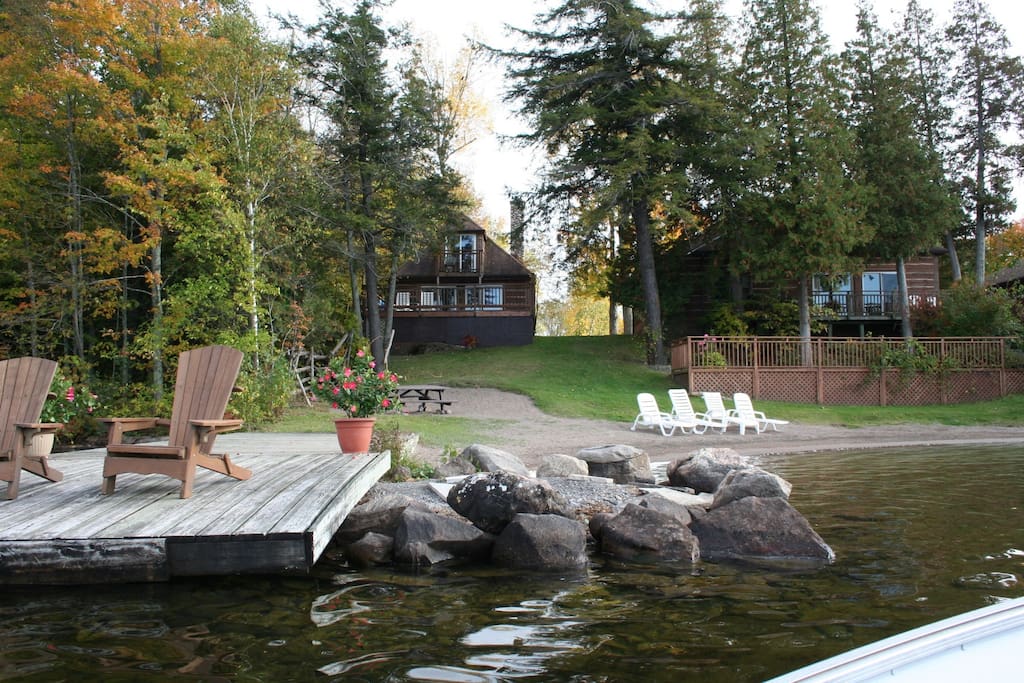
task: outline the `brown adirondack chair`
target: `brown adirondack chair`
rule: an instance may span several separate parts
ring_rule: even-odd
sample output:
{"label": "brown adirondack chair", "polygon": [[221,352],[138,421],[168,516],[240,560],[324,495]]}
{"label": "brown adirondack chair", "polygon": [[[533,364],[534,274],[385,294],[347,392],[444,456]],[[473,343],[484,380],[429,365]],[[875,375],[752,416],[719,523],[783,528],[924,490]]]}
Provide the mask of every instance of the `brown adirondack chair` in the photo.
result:
{"label": "brown adirondack chair", "polygon": [[26,451],[35,435],[55,433],[64,425],[57,423],[40,423],[39,418],[57,368],[57,362],[41,358],[24,357],[0,361],[0,481],[7,481],[7,500],[17,498],[21,471],[25,470],[54,482],[63,480],[63,474],[49,465],[47,456],[28,455]]}
{"label": "brown adirondack chair", "polygon": [[[225,346],[210,346],[183,352],[179,357],[171,419],[147,418],[108,418],[101,420],[108,425],[107,453],[104,463],[102,493],[113,494],[115,487],[116,476],[123,473],[160,474],[182,481],[180,498],[191,497],[196,467],[202,467],[241,480],[250,479],[252,471],[231,462],[227,454],[211,454],[214,441],[218,434],[238,429],[244,421],[238,419],[224,419],[224,414],[240,368],[243,354],[238,350]],[[123,443],[123,433],[166,425],[169,429],[167,445]]]}

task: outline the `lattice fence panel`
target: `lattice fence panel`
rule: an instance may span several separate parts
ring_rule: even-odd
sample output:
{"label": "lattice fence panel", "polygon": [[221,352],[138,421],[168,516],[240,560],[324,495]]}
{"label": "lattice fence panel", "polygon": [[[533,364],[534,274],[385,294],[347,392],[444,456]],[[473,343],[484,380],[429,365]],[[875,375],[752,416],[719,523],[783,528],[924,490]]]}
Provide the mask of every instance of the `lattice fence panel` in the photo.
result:
{"label": "lattice fence panel", "polygon": [[1024,370],[1005,370],[1006,380],[1006,389],[1009,394],[1020,393],[1024,393]]}
{"label": "lattice fence panel", "polygon": [[999,371],[983,371],[975,370],[969,372],[965,371],[961,372],[956,371],[948,373],[945,378],[945,389],[947,403],[960,403],[993,400],[1000,398],[1000,382]]}
{"label": "lattice fence panel", "polygon": [[822,377],[823,387],[823,403],[827,405],[878,405],[880,401],[879,379],[866,369],[837,370],[833,369],[823,373]]}
{"label": "lattice fence panel", "polygon": [[752,373],[748,371],[734,371],[719,369],[705,369],[696,367],[692,369],[691,393],[699,393],[705,391],[717,391],[727,396],[737,392],[752,393]]}
{"label": "lattice fence panel", "polygon": [[892,405],[906,405],[910,406],[936,404],[943,402],[941,388],[937,377],[933,375],[919,374],[901,375],[897,372],[886,372],[885,377],[887,392],[887,404]]}
{"label": "lattice fence panel", "polygon": [[815,403],[817,399],[817,373],[812,370],[765,370],[759,373],[759,386],[756,399],[801,403]]}

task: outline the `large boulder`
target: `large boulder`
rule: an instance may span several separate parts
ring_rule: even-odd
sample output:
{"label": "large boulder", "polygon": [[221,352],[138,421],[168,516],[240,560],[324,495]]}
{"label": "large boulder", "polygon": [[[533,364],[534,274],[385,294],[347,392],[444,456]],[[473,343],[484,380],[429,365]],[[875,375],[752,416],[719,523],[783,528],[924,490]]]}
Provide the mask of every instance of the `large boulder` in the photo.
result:
{"label": "large boulder", "polygon": [[834,552],[811,527],[807,520],[783,498],[763,498],[748,496],[714,509],[693,522],[690,527],[699,540],[702,556],[708,559],[781,559],[810,560],[831,563],[835,558]]}
{"label": "large boulder", "polygon": [[629,503],[617,515],[606,521],[599,529],[600,548],[603,553],[627,560],[683,561],[694,562],[700,558],[700,544],[691,531],[674,516],[650,507],[642,507],[634,503]]}
{"label": "large boulder", "polygon": [[584,569],[588,563],[585,528],[579,522],[556,515],[517,514],[496,539],[492,551],[492,561],[498,565],[510,568],[546,571],[562,571]]}
{"label": "large boulder", "polygon": [[748,460],[730,448],[704,448],[668,464],[666,472],[670,486],[690,488],[698,493],[706,492],[713,493],[731,471],[751,467]]}
{"label": "large boulder", "polygon": [[692,521],[692,516],[688,507],[661,495],[655,494],[648,494],[639,498],[636,502],[640,507],[648,508],[668,515],[672,517],[680,524],[687,527]]}
{"label": "large boulder", "polygon": [[354,507],[349,513],[336,533],[336,538],[343,543],[350,543],[362,538],[366,534],[371,532],[393,537],[401,516],[407,508],[411,508],[427,511],[428,507],[422,502],[402,494],[388,494],[368,500]]}
{"label": "large boulder", "polygon": [[508,472],[500,471],[472,475],[454,485],[447,495],[447,502],[454,510],[471,521],[482,530],[495,534],[499,534],[517,513],[536,514],[554,514],[570,518],[574,515],[566,499],[546,481],[518,475]]}
{"label": "large boulder", "polygon": [[644,451],[629,445],[606,445],[587,448],[578,451],[576,457],[586,462],[590,476],[611,478],[616,484],[627,484],[640,483],[653,484],[654,480],[649,457]]}
{"label": "large boulder", "polygon": [[777,498],[788,499],[792,489],[792,485],[780,476],[757,467],[745,469],[732,470],[721,483],[715,493],[710,509],[718,508],[745,497]]}
{"label": "large boulder", "polygon": [[426,566],[457,558],[474,559],[486,558],[490,554],[494,538],[471,524],[451,517],[409,508],[401,516],[394,538],[394,558],[396,562],[418,566]]}
{"label": "large boulder", "polygon": [[435,468],[434,477],[444,479],[451,477],[456,477],[465,476],[476,473],[478,471],[475,465],[468,460],[460,456],[457,456],[441,463]]}
{"label": "large boulder", "polygon": [[465,448],[458,457],[472,463],[478,471],[487,472],[496,472],[501,471],[513,473],[526,477],[530,476],[530,472],[522,461],[512,454],[495,448],[479,444],[474,444]]}
{"label": "large boulder", "polygon": [[576,475],[583,476],[589,475],[589,470],[586,462],[578,458],[563,454],[550,454],[543,458],[540,465],[537,470],[536,475],[539,478],[546,478],[567,477]]}
{"label": "large boulder", "polygon": [[394,556],[394,539],[390,536],[373,532],[369,532],[360,539],[348,545],[344,551],[350,562],[357,566],[366,567],[377,565],[391,564]]}

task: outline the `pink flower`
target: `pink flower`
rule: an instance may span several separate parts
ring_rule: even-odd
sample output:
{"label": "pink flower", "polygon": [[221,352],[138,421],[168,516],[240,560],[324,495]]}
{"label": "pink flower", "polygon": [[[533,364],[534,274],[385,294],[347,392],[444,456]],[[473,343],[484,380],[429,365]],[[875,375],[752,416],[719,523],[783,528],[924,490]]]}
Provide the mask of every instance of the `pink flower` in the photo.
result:
{"label": "pink flower", "polygon": [[392,382],[397,382],[398,380],[398,376],[395,374],[391,374],[389,380]]}
{"label": "pink flower", "polygon": [[359,350],[358,350],[356,355],[361,358],[365,356],[366,355],[364,351],[361,349]]}
{"label": "pink flower", "polygon": [[379,380],[384,380],[386,376],[386,373],[382,371],[380,372],[379,372],[377,376]]}
{"label": "pink flower", "polygon": [[331,392],[335,395],[339,394],[340,393],[340,389],[338,387],[334,387]]}
{"label": "pink flower", "polygon": [[346,378],[351,376],[353,372],[351,368],[346,367],[344,370],[344,377],[346,377]]}
{"label": "pink flower", "polygon": [[350,412],[355,413],[357,412],[357,407],[356,405],[352,405],[350,408]]}
{"label": "pink flower", "polygon": [[376,362],[374,361],[370,361],[369,366],[372,369],[376,367]]}
{"label": "pink flower", "polygon": [[339,408],[339,404],[337,402],[333,402],[331,406],[333,410],[334,409],[338,409]]}
{"label": "pink flower", "polygon": [[391,402],[388,398],[384,398],[381,405],[386,408],[391,406]]}
{"label": "pink flower", "polygon": [[67,402],[73,402],[75,399],[75,391],[73,386],[69,386],[67,390],[66,397]]}

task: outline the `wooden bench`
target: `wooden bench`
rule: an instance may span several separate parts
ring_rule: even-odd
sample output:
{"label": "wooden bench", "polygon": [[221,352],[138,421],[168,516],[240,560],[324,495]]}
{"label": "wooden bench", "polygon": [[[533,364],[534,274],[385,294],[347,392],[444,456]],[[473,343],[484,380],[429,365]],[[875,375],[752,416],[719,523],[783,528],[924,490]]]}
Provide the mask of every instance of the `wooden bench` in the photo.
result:
{"label": "wooden bench", "polygon": [[445,409],[451,406],[454,402],[450,400],[438,399],[414,399],[409,403],[420,403],[417,412],[426,412],[426,408],[427,404],[437,405],[437,412],[443,414],[449,412]]}

